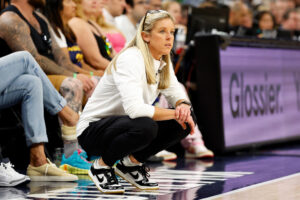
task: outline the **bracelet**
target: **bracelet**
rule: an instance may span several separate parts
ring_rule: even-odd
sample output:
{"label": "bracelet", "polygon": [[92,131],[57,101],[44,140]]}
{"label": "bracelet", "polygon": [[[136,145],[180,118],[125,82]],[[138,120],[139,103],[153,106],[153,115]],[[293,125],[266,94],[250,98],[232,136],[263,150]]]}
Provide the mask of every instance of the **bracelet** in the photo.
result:
{"label": "bracelet", "polygon": [[181,102],[176,106],[182,105],[180,104],[185,104],[191,106],[193,105],[189,102],[187,101],[183,101]]}

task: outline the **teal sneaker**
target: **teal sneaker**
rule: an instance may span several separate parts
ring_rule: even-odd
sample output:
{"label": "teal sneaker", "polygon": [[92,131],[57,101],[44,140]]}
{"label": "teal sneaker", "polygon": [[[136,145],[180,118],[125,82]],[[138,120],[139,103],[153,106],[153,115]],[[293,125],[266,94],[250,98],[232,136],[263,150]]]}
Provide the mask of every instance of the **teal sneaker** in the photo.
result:
{"label": "teal sneaker", "polygon": [[72,174],[88,174],[88,172],[92,164],[86,160],[85,155],[82,150],[79,149],[75,151],[74,152],[69,158],[65,158],[65,156],[63,153],[61,164],[59,168]]}

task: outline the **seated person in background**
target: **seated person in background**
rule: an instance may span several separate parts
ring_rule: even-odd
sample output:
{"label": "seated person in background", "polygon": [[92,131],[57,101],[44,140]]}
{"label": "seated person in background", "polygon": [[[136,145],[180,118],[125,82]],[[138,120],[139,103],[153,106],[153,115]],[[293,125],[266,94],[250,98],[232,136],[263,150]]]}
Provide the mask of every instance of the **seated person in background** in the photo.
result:
{"label": "seated person in background", "polygon": [[278,38],[287,39],[293,39],[294,33],[297,27],[297,10],[295,9],[291,9],[293,10],[288,10],[283,16],[282,22],[280,27],[278,28],[278,32],[277,36]]}
{"label": "seated person in background", "polygon": [[285,14],[288,9],[289,11],[289,8],[288,1],[284,0],[274,0],[270,2],[270,10],[274,17],[275,17],[276,27],[277,28],[281,25],[283,18],[284,12]]}
{"label": "seated person in background", "polygon": [[241,1],[237,1],[230,7],[229,20],[229,31],[231,35],[244,36],[249,36],[253,35],[252,24],[253,24],[252,13],[248,6],[244,3]]}
{"label": "seated person in background", "polygon": [[148,0],[147,10],[161,10],[162,8],[162,0]]}
{"label": "seated person in background", "polygon": [[276,24],[275,23],[275,19],[271,12],[267,11],[262,11],[258,13],[255,18],[256,24],[256,33],[258,38],[276,38],[276,32],[275,28]]}
{"label": "seated person in background", "polygon": [[122,13],[125,7],[125,0],[108,0],[108,1],[104,8],[103,9],[103,15],[102,17],[100,12],[99,14],[99,18],[105,17],[105,21],[103,20],[102,24],[99,24],[103,30],[106,36],[109,40],[111,43],[113,48],[117,53],[121,51],[124,47],[126,43],[126,39],[124,35],[122,33],[116,26],[115,17],[120,16]]}
{"label": "seated person in background", "polygon": [[[99,190],[104,193],[124,193],[124,188],[119,184],[115,174],[115,170],[118,175],[139,189],[158,189],[158,184],[149,180],[148,169],[144,163],[148,157],[178,142],[190,133],[194,133],[194,123],[185,93],[181,90],[175,75],[170,58],[170,52],[172,48],[175,28],[173,18],[165,11],[153,11],[147,13],[139,26],[136,36],[128,45],[109,65],[101,81],[84,109],[77,126],[78,138],[82,147],[86,150],[89,155],[101,155],[101,158],[96,160],[89,171],[89,175]],[[166,96],[175,109],[166,109],[153,106],[152,104],[160,92]],[[113,165],[120,160],[114,169]]]}
{"label": "seated person in background", "polygon": [[126,0],[126,4],[125,8],[126,12],[125,14],[118,17],[116,17],[116,21],[117,27],[122,32],[126,39],[126,44],[130,42],[134,37],[136,33],[138,25],[140,21],[145,14],[147,10],[146,5],[146,0]]}
{"label": "seated person in background", "polygon": [[76,37],[71,28],[69,27],[68,22],[71,19],[76,16],[76,4],[71,0],[46,0],[46,5],[44,11],[45,16],[48,18],[49,22],[52,27],[51,31],[53,31],[53,35],[61,49],[62,49],[71,60],[72,62],[84,70],[88,73],[93,72],[94,75],[100,76],[104,75],[102,70],[96,70],[90,66],[84,61],[84,57],[82,52],[76,41]]}
{"label": "seated person in background", "polygon": [[77,42],[82,51],[87,63],[95,69],[98,70],[105,70],[113,56],[114,52],[109,42],[105,36],[101,28],[94,20],[96,20],[95,13],[102,12],[103,4],[103,0],[92,1],[90,0],[73,0],[76,4],[76,16],[78,17],[73,18],[69,21],[69,25],[75,34],[76,38],[77,38]]}
{"label": "seated person in background", "polygon": [[[49,29],[50,25],[44,16],[40,13],[33,11],[37,8],[41,8],[45,5],[43,0],[30,1],[24,0],[11,0],[12,5],[8,6],[2,13],[0,17],[0,43],[1,53],[6,52],[26,50],[35,58],[54,86],[62,95],[66,100],[69,107],[76,112],[80,112],[82,108],[83,91],[88,92],[92,90],[95,86],[89,76],[82,74],[78,74],[76,79],[67,76],[73,76],[73,73],[81,68],[71,63],[70,59],[66,56],[58,46],[56,42],[50,34]],[[62,137],[65,143],[65,157],[68,158],[78,157],[77,161],[81,161],[80,166],[86,166],[83,170],[87,170],[91,166],[77,153],[78,144],[76,134],[76,124],[69,126],[62,124],[61,128],[62,132]],[[78,162],[73,162],[69,165],[76,166]]]}
{"label": "seated person in background", "polygon": [[[104,70],[96,70],[90,66],[84,61],[84,57],[82,52],[80,48],[76,42],[76,37],[72,30],[68,25],[68,21],[74,17],[75,17],[76,5],[72,0],[47,0],[45,10],[44,12],[48,19],[52,27],[51,31],[53,32],[53,35],[61,49],[63,50],[67,57],[69,57],[73,63],[77,65],[91,75],[91,79],[96,86],[100,78],[103,74]],[[92,93],[93,89],[85,93],[85,97],[83,103],[85,103]],[[97,79],[92,75],[98,76]]]}
{"label": "seated person in background", "polygon": [[[50,114],[54,115],[58,114],[63,123],[73,127],[77,122],[79,116],[71,108],[67,106],[64,98],[60,96],[44,73],[29,52],[17,52],[4,57],[0,58],[0,109],[8,108],[17,104],[21,103],[22,107],[22,118],[24,126],[25,136],[27,145],[30,149],[30,163],[27,169],[27,174],[32,181],[73,181],[78,180],[77,176],[69,174],[58,168],[47,159],[44,151],[44,147],[43,143],[48,142],[44,118],[44,107]],[[1,164],[1,170],[3,170],[12,175],[4,180],[1,179],[1,185],[13,186],[22,180],[21,176],[10,170],[12,166]]]}
{"label": "seated person in background", "polygon": [[66,99],[70,107],[77,112],[81,111],[82,105],[83,88],[85,92],[92,90],[95,86],[92,80],[87,75],[81,74],[76,75],[77,79],[71,78],[75,72],[78,72],[81,68],[71,63],[70,59],[64,54],[50,34],[47,20],[42,14],[34,11],[35,9],[44,7],[44,1],[42,0],[33,1],[21,0],[12,0],[10,6],[3,10],[0,19],[0,45],[2,52],[8,53],[21,50],[27,50],[32,54],[47,75],[50,75],[49,78],[55,87]]}
{"label": "seated person in background", "polygon": [[280,29],[289,31],[293,31],[296,30],[297,24],[297,10],[295,9],[291,9],[293,10],[288,10],[283,16],[283,20],[281,24]]}

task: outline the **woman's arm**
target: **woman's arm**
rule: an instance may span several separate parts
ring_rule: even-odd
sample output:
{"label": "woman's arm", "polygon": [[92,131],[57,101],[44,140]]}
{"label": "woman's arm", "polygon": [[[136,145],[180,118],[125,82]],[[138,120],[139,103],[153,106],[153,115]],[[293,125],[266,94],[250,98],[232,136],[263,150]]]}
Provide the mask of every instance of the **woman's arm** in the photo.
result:
{"label": "woman's arm", "polygon": [[92,32],[90,27],[87,23],[87,22],[79,18],[74,18],[69,21],[69,25],[74,32],[76,36],[78,45],[81,48],[83,53],[86,60],[93,68],[98,69],[104,70],[108,65],[110,61],[104,58],[101,54],[96,40]]}
{"label": "woman's arm", "polygon": [[178,117],[177,115],[176,117],[176,110],[171,109],[167,109],[156,107],[155,108],[154,114],[152,118],[152,119],[156,121],[173,120],[173,119],[177,121],[182,127],[185,131],[186,127],[186,124],[188,124],[191,130],[190,134],[194,134],[194,130],[195,124],[189,112],[189,115],[183,120],[180,119],[183,117],[184,117],[184,115],[179,113]]}

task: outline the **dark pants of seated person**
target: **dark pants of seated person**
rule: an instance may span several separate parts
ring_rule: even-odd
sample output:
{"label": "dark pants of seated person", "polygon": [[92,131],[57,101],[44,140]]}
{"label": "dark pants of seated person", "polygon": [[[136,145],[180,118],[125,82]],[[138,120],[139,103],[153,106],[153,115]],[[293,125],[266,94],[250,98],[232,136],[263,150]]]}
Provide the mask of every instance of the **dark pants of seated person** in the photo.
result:
{"label": "dark pants of seated person", "polygon": [[127,116],[111,116],[95,122],[91,122],[82,134],[78,138],[80,144],[85,151],[90,155],[101,155],[103,160],[107,165],[112,166],[117,161],[128,155],[132,154],[139,162],[145,162],[147,158],[168,147],[175,144],[188,135],[190,131],[189,127],[184,131],[179,123],[174,120],[160,121],[155,121],[150,118],[146,117],[131,119]]}

